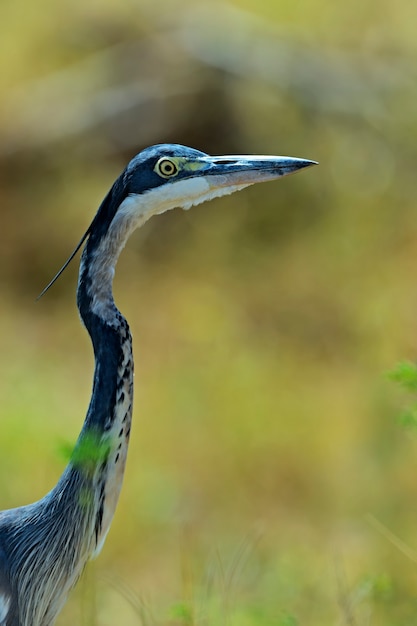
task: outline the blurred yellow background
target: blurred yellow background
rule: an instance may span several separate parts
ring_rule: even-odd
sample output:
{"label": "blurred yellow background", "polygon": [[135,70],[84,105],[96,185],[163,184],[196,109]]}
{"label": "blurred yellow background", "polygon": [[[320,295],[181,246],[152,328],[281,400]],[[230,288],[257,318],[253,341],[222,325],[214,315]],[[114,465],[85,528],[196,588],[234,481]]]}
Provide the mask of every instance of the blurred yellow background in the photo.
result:
{"label": "blurred yellow background", "polygon": [[0,508],[11,508],[40,498],[57,480],[67,460],[64,451],[77,437],[89,399],[94,359],[88,337],[80,325],[75,304],[76,262],[37,305],[34,299],[68,255],[90,221],[103,196],[128,160],[145,145],[163,142],[183,143],[212,154],[242,153],[283,154],[319,160],[320,167],[184,212],[178,210],[153,219],[133,237],[119,262],[115,286],[116,300],[132,327],[136,359],[136,399],[131,450],[120,504],[103,553],[86,573],[58,620],[58,625],[104,626],[207,625],[245,626],[410,625],[416,623],[417,579],[416,438],[398,422],[403,405],[412,402],[385,375],[397,362],[417,356],[417,139],[416,5],[405,0],[359,2],[248,0],[229,2],[79,0],[55,1],[2,0],[0,7],[0,177],[1,383]]}

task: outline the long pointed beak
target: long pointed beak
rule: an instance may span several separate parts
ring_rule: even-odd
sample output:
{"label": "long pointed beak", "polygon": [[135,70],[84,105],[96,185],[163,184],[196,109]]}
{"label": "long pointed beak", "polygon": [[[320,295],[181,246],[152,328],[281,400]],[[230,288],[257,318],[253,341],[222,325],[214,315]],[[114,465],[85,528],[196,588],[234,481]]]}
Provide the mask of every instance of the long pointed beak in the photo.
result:
{"label": "long pointed beak", "polygon": [[202,167],[201,174],[208,177],[218,179],[212,180],[213,186],[225,187],[232,185],[250,185],[258,182],[262,182],[276,179],[296,172],[300,170],[317,164],[317,162],[310,160],[283,156],[245,155],[228,155],[226,156],[208,156],[201,159],[205,166]]}

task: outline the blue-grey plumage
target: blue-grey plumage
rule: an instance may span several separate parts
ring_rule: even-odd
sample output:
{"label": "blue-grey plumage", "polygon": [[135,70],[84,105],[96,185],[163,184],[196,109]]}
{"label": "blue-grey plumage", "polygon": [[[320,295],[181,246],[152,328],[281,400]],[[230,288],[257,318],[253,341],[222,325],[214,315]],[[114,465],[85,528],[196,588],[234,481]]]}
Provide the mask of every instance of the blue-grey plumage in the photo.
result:
{"label": "blue-grey plumage", "polygon": [[52,626],[71,588],[75,584],[87,561],[99,552],[109,529],[117,503],[122,483],[130,434],[133,399],[133,365],[132,340],[127,322],[115,305],[112,292],[113,277],[118,257],[130,234],[153,215],[178,207],[186,209],[212,198],[237,191],[255,183],[276,179],[315,164],[311,161],[286,157],[252,156],[239,155],[212,157],[200,151],[178,145],[164,144],[147,148],[134,157],[116,181],[101,204],[95,217],[72,255],[41,295],[51,286],[84,242],[85,246],[81,258],[77,291],[77,303],[82,321],[90,335],[95,355],[95,365],[92,394],[85,421],[68,465],[56,486],[40,501],[18,508],[0,512],[0,626]]}

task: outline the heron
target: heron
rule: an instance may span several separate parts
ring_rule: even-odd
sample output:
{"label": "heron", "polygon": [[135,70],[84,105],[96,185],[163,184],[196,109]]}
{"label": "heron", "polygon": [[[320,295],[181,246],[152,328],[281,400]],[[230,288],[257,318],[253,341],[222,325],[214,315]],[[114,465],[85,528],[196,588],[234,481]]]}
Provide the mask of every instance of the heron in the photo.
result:
{"label": "heron", "polygon": [[111,524],[122,486],[131,429],[133,397],[133,363],[132,340],[128,324],[113,300],[112,285],[117,260],[129,236],[152,216],[178,207],[186,209],[216,197],[235,192],[255,183],[277,179],[313,165],[315,161],[291,157],[239,155],[211,156],[198,150],[175,144],[160,144],[145,149],[135,156],[117,179],[104,199],[91,223],[68,260],[41,294],[45,293],[84,244],[80,262],[77,292],[77,305],[81,319],[91,338],[95,360],[91,398],[83,425],[67,465],[55,487],[38,502],[0,512],[0,626],[52,626],[87,562],[100,552]]}

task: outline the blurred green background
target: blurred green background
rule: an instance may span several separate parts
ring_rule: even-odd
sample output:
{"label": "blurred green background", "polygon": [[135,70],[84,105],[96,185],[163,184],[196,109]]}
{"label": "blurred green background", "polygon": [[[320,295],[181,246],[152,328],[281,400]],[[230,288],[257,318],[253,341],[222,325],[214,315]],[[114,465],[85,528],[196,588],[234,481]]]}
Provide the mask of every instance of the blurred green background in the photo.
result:
{"label": "blurred green background", "polygon": [[0,486],[1,508],[17,506],[41,497],[57,480],[67,460],[62,450],[76,439],[89,399],[93,365],[92,350],[75,308],[76,262],[37,305],[34,299],[68,255],[90,221],[103,196],[128,160],[146,144],[180,142],[213,154],[241,153],[282,154],[317,159],[320,166],[279,182],[262,185],[183,213],[178,210],[153,219],[131,239],[119,262],[115,288],[117,302],[132,326],[136,358],[136,399],[131,450],[120,504],[103,553],[88,569],[57,622],[61,626],[159,625],[294,626],[361,625],[406,626],[417,622],[417,442],[412,430],[403,427],[398,417],[410,401],[385,374],[399,361],[417,357],[417,176],[417,72],[416,5],[405,0],[339,3],[326,0],[236,0],[228,2],[79,0],[61,1],[2,0],[0,7],[0,155],[1,405]]}

